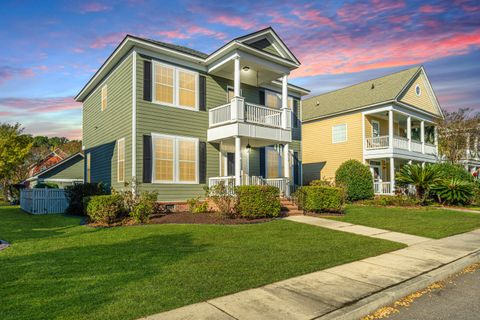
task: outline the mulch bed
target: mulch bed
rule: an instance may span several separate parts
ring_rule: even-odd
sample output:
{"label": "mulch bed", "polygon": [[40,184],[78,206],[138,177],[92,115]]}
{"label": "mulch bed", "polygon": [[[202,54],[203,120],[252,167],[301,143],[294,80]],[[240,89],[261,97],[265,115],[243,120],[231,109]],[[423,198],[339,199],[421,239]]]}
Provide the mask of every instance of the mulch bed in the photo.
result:
{"label": "mulch bed", "polygon": [[245,218],[224,218],[218,215],[218,213],[198,213],[183,212],[179,213],[172,213],[164,215],[159,216],[155,216],[150,219],[150,224],[223,224],[227,225],[244,224],[251,224],[268,222],[274,220],[271,218],[247,219]]}

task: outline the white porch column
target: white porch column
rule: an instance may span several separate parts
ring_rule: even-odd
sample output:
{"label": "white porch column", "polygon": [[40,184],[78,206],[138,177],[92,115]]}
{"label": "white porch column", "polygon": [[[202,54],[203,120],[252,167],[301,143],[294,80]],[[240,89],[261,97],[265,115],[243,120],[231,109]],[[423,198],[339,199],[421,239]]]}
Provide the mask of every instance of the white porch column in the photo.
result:
{"label": "white porch column", "polygon": [[435,153],[437,156],[437,158],[439,154],[438,151],[438,130],[436,125],[434,128],[434,139],[435,149],[436,149]]}
{"label": "white porch column", "polygon": [[407,121],[407,132],[408,146],[408,150],[411,151],[411,116],[408,116]]}
{"label": "white porch column", "polygon": [[466,158],[469,159],[470,159],[470,135],[471,134],[467,133],[466,140]]}
{"label": "white porch column", "polygon": [[231,120],[242,121],[244,120],[244,100],[241,96],[241,72],[240,57],[236,56],[234,59],[234,96],[231,102]]}
{"label": "white porch column", "polygon": [[235,185],[240,187],[241,183],[241,156],[242,158],[241,149],[241,139],[238,135],[235,138]]}
{"label": "white porch column", "polygon": [[291,123],[290,111],[288,108],[288,76],[286,73],[282,78],[282,128],[285,129],[290,129],[291,127]]}
{"label": "white porch column", "polygon": [[388,112],[389,120],[389,148],[393,148],[393,123],[394,125],[393,116],[393,110],[389,110]]}
{"label": "white porch column", "polygon": [[425,123],[422,119],[421,124],[421,137],[422,149],[422,153],[425,153]]}
{"label": "white porch column", "polygon": [[240,71],[241,73],[240,66],[240,56],[239,58],[238,56],[234,58],[234,96],[236,97],[240,97]]}
{"label": "white porch column", "polygon": [[390,159],[390,178],[391,194],[394,194],[395,188],[395,174],[394,159],[392,156]]}
{"label": "white porch column", "polygon": [[288,182],[286,188],[286,192],[285,196],[288,197],[290,196],[290,162],[289,145],[287,142],[283,147],[283,155],[284,173],[284,177],[287,178]]}

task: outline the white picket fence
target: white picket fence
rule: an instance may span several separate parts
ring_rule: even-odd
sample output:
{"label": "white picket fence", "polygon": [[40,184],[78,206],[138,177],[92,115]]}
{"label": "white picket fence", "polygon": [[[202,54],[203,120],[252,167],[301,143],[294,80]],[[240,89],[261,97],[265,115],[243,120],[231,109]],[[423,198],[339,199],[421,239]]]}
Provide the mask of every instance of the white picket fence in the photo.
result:
{"label": "white picket fence", "polygon": [[68,205],[68,201],[64,189],[22,189],[20,192],[20,205],[21,209],[29,213],[34,214],[43,214],[60,213],[64,213]]}

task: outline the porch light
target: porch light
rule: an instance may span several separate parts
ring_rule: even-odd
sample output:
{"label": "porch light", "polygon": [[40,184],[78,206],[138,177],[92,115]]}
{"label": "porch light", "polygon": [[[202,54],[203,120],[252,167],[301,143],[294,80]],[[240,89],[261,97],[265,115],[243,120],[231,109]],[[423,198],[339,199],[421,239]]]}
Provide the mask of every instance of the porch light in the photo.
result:
{"label": "porch light", "polygon": [[246,148],[247,151],[250,151],[251,147],[249,143],[247,143]]}
{"label": "porch light", "polygon": [[249,66],[245,66],[241,69],[246,72],[250,70],[250,67]]}

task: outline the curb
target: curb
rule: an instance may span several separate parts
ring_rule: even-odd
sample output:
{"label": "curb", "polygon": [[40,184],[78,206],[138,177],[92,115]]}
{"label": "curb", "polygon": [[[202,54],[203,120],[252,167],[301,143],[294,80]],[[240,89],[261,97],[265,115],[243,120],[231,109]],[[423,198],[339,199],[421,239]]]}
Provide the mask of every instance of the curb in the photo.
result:
{"label": "curb", "polygon": [[480,251],[475,252],[423,274],[415,277],[404,282],[388,288],[351,304],[314,319],[319,320],[341,319],[342,320],[357,320],[374,312],[378,309],[392,304],[396,301],[412,293],[427,287],[433,283],[444,279],[454,274],[475,263],[480,262]]}
{"label": "curb", "polygon": [[9,243],[3,240],[0,240],[0,251],[5,249],[9,247],[10,245]]}

